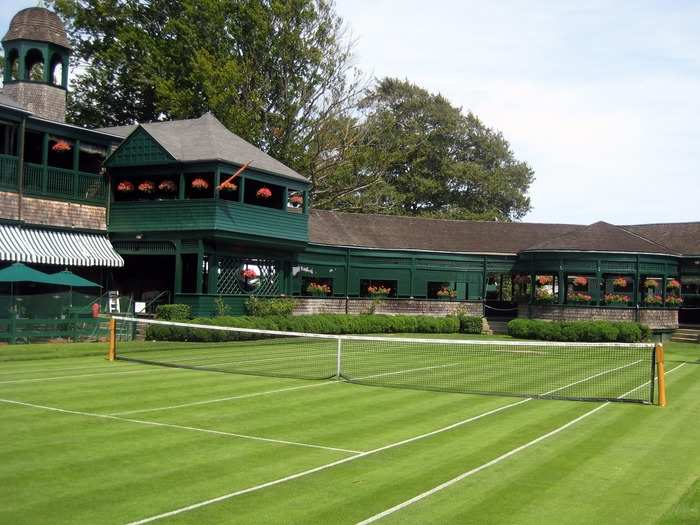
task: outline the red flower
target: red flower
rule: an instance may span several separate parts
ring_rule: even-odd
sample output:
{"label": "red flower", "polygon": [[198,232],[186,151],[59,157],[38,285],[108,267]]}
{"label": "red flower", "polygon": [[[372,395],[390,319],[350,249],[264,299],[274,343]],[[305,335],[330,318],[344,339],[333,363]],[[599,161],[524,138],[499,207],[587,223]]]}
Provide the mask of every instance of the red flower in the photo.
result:
{"label": "red flower", "polygon": [[627,280],[623,277],[618,277],[613,280],[613,284],[614,286],[619,288],[623,288],[627,287]]}
{"label": "red flower", "polygon": [[249,268],[248,268],[241,271],[241,276],[245,279],[253,279],[257,277],[258,275],[253,269]]}
{"label": "red flower", "polygon": [[147,180],[142,182],[138,185],[138,189],[140,192],[149,194],[154,192],[155,190],[155,184],[152,182]]}
{"label": "red flower", "polygon": [[191,187],[194,189],[201,190],[205,190],[209,188],[209,184],[205,179],[201,178],[195,178],[191,183]]}
{"label": "red flower", "polygon": [[55,152],[66,152],[71,150],[72,149],[72,145],[68,142],[64,140],[57,140],[51,149]]}
{"label": "red flower", "polygon": [[299,194],[295,194],[291,195],[289,200],[292,205],[297,206],[303,204],[303,196]]}
{"label": "red flower", "polygon": [[272,193],[270,189],[266,187],[261,187],[258,191],[257,189],[256,196],[257,198],[266,199],[270,198],[272,195]]}
{"label": "red flower", "polygon": [[667,288],[670,289],[680,289],[681,285],[679,281],[674,279],[673,279],[668,282],[667,283]]}
{"label": "red flower", "polygon": [[219,187],[220,191],[233,191],[237,190],[238,186],[237,185],[233,183],[228,181],[224,181]]}
{"label": "red flower", "polygon": [[553,280],[552,276],[543,275],[537,277],[537,281],[540,286],[542,286],[552,284]]}
{"label": "red flower", "polygon": [[173,193],[177,191],[177,187],[174,181],[170,180],[164,180],[159,184],[158,189],[161,191],[165,193]]}
{"label": "red flower", "polygon": [[125,193],[129,193],[134,191],[134,184],[129,181],[122,181],[117,184],[116,190],[119,192]]}
{"label": "red flower", "polygon": [[578,276],[580,277],[575,277],[573,281],[574,285],[579,286],[585,286],[588,284],[588,280],[586,277]]}

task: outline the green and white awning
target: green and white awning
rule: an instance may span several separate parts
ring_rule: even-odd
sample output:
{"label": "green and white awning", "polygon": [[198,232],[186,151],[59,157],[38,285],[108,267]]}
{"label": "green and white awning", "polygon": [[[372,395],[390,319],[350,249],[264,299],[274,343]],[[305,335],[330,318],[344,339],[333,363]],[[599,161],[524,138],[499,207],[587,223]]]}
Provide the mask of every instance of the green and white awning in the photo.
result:
{"label": "green and white awning", "polygon": [[0,224],[0,261],[5,261],[72,266],[87,266],[120,267],[124,265],[122,257],[116,253],[106,236],[97,234],[92,234],[55,230],[48,230]]}

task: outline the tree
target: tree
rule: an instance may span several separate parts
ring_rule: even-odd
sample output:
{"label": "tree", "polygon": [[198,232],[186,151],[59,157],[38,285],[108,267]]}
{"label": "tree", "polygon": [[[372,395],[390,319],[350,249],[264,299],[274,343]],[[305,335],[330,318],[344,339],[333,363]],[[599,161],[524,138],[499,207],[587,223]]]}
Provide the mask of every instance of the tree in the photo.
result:
{"label": "tree", "polygon": [[69,121],[80,125],[96,127],[171,119],[195,118],[211,110],[229,129],[281,161],[302,172],[311,165],[308,156],[318,129],[353,105],[360,90],[359,78],[351,66],[351,45],[346,41],[342,20],[335,14],[333,2],[320,0],[47,0],[67,23],[78,71],[69,100]]}
{"label": "tree", "polygon": [[365,184],[358,190],[336,195],[317,204],[330,209],[398,214],[494,220],[518,220],[531,209],[526,193],[533,179],[533,170],[525,163],[517,160],[501,133],[488,128],[472,113],[464,114],[441,95],[435,95],[407,81],[385,78],[368,91],[362,102],[361,139],[347,162],[350,180],[364,180]]}

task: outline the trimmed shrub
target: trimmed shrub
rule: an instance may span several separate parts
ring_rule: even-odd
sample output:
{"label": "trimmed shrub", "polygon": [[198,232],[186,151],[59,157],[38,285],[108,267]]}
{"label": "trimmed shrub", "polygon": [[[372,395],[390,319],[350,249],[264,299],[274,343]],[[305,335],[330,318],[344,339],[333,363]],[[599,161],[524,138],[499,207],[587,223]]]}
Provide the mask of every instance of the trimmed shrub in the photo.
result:
{"label": "trimmed shrub", "polygon": [[473,316],[461,315],[459,316],[460,328],[460,332],[468,334],[478,334],[482,333],[483,326],[481,317]]}
{"label": "trimmed shrub", "polygon": [[[212,318],[195,318],[191,322],[196,324],[283,331],[330,334],[419,333],[459,333],[461,320],[455,317],[405,316],[373,315],[320,314],[321,315],[289,316],[223,316]],[[146,332],[146,340],[157,340],[209,342],[263,338],[267,336],[257,334],[155,325],[149,325]]]}
{"label": "trimmed shrub", "polygon": [[549,341],[594,342],[637,342],[649,339],[651,332],[647,326],[632,322],[588,321],[554,321],[515,319],[508,322],[508,333],[513,337],[521,339],[535,339]]}
{"label": "trimmed shrub", "polygon": [[255,297],[251,297],[245,301],[245,306],[247,314],[251,316],[267,316],[290,315],[292,312],[296,303],[294,299],[290,298],[275,298],[263,299]]}
{"label": "trimmed shrub", "polygon": [[164,304],[162,305],[158,305],[156,309],[156,319],[176,321],[181,320],[187,320],[192,317],[191,308],[189,305],[183,304]]}

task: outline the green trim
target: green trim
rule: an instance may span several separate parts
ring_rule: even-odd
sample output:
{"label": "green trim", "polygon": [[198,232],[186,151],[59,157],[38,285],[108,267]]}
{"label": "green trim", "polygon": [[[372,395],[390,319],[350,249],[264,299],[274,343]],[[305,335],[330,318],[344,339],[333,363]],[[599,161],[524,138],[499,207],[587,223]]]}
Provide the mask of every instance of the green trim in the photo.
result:
{"label": "green trim", "polygon": [[177,163],[176,159],[154,138],[142,126],[138,126],[105,161],[105,165],[109,167],[138,167],[148,165],[152,165],[173,164]]}

